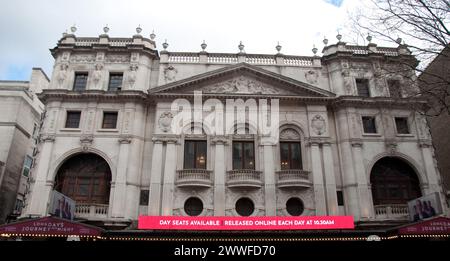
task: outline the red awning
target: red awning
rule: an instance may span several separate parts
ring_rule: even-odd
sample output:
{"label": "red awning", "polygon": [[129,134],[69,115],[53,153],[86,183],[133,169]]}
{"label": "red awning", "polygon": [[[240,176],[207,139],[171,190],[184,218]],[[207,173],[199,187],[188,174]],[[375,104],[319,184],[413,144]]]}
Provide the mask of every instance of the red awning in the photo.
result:
{"label": "red awning", "polygon": [[410,234],[450,234],[450,218],[444,217],[439,217],[416,223],[402,227],[398,229],[398,233],[401,235]]}
{"label": "red awning", "polygon": [[95,236],[100,236],[103,231],[103,229],[96,227],[72,221],[50,216],[41,218],[33,219],[6,224],[0,226],[0,234],[15,235],[26,235],[30,236],[35,235],[41,236],[46,235],[50,235],[67,236],[71,235],[84,237]]}

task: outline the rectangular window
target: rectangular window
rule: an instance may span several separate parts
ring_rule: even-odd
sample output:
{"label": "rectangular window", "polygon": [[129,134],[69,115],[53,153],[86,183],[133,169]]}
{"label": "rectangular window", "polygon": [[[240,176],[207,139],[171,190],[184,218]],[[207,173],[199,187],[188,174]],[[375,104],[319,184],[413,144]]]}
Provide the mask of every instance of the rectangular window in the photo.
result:
{"label": "rectangular window", "polygon": [[280,142],[280,152],[281,168],[282,170],[293,169],[302,169],[301,148],[300,143],[298,142]]}
{"label": "rectangular window", "polygon": [[397,98],[401,98],[402,96],[401,97],[400,81],[398,80],[388,80],[387,82],[390,95],[390,97]]}
{"label": "rectangular window", "polygon": [[76,75],[75,76],[73,90],[76,91],[82,91],[86,90],[87,81],[88,75],[88,73],[82,72],[84,73],[78,72],[74,74]]}
{"label": "rectangular window", "polygon": [[103,115],[102,129],[115,129],[117,125],[118,112],[104,112]]}
{"label": "rectangular window", "polygon": [[341,191],[337,191],[337,196],[338,206],[344,206],[344,201],[343,192]]}
{"label": "rectangular window", "polygon": [[358,96],[369,97],[370,97],[369,87],[369,83],[367,79],[356,79],[356,83]]}
{"label": "rectangular window", "polygon": [[408,123],[408,118],[404,117],[395,117],[395,122],[398,135],[399,134],[410,134]]}
{"label": "rectangular window", "polygon": [[120,91],[122,87],[123,77],[123,73],[110,73],[108,88],[108,91]]}
{"label": "rectangular window", "polygon": [[364,133],[377,133],[375,119],[375,117],[365,116],[363,116],[362,119]]}
{"label": "rectangular window", "polygon": [[142,205],[147,206],[149,202],[149,190],[141,190],[140,197],[140,205]]}
{"label": "rectangular window", "polygon": [[254,142],[252,141],[234,141],[233,144],[233,169],[255,169],[255,161],[254,146]]}
{"label": "rectangular window", "polygon": [[184,154],[184,169],[206,169],[207,151],[207,145],[206,141],[185,141]]}
{"label": "rectangular window", "polygon": [[80,121],[81,115],[81,111],[67,111],[67,114],[65,128],[79,128]]}
{"label": "rectangular window", "polygon": [[32,166],[33,160],[33,158],[27,155],[26,155],[23,168],[22,174],[27,177],[29,176],[29,172]]}

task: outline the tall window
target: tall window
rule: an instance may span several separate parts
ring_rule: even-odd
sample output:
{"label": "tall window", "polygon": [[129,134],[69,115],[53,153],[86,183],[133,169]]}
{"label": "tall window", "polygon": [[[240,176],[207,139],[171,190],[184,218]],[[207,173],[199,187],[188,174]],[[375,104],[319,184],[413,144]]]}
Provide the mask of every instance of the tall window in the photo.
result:
{"label": "tall window", "polygon": [[89,73],[82,72],[79,72],[75,73],[75,76],[73,90],[76,91],[82,91],[86,89],[88,74]]}
{"label": "tall window", "polygon": [[81,111],[67,111],[67,115],[66,119],[65,128],[79,128],[80,119],[81,115]]}
{"label": "tall window", "polygon": [[33,162],[33,158],[28,155],[26,155],[24,163],[23,168],[22,174],[26,177],[30,176],[29,175],[30,170]]}
{"label": "tall window", "polygon": [[255,169],[255,163],[254,142],[252,141],[234,141],[233,144],[233,169]]}
{"label": "tall window", "polygon": [[362,117],[363,129],[364,133],[377,133],[375,119],[375,117],[368,116],[364,116]]}
{"label": "tall window", "polygon": [[185,141],[184,154],[184,169],[206,169],[207,151],[207,145],[206,141],[199,141],[195,140],[197,141]]}
{"label": "tall window", "polygon": [[108,88],[108,91],[120,91],[122,87],[123,77],[123,73],[110,73]]}
{"label": "tall window", "polygon": [[280,142],[280,150],[281,168],[282,170],[293,169],[302,169],[301,152],[300,142]]}
{"label": "tall window", "polygon": [[356,83],[358,96],[369,97],[370,97],[369,87],[368,80],[366,79],[356,79]]}
{"label": "tall window", "polygon": [[400,83],[398,80],[388,80],[387,82],[390,95],[390,97],[399,98],[401,98],[401,94]]}
{"label": "tall window", "polygon": [[395,122],[398,135],[399,134],[410,134],[408,123],[408,118],[404,117],[395,117]]}
{"label": "tall window", "polygon": [[115,129],[117,125],[117,121],[118,113],[116,112],[104,112],[103,117],[102,128],[105,129]]}

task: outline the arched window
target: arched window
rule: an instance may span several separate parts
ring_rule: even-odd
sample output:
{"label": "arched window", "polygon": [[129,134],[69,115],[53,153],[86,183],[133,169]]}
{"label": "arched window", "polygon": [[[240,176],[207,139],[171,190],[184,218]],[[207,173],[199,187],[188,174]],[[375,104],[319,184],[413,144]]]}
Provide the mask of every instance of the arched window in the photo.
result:
{"label": "arched window", "polygon": [[372,186],[372,193],[374,205],[393,204],[404,204],[411,200],[421,196],[419,181],[415,171],[407,163],[400,159],[393,157],[385,157],[376,162],[372,169],[370,179]]}
{"label": "arched window", "polygon": [[56,177],[55,190],[59,191],[79,203],[91,203],[108,204],[110,191],[111,173],[109,166],[103,158],[93,153],[87,153],[85,154],[78,154],[68,159],[59,169]]}
{"label": "arched window", "polygon": [[300,135],[297,131],[291,128],[287,128],[280,132],[280,160],[281,170],[296,169],[303,169],[301,150]]}

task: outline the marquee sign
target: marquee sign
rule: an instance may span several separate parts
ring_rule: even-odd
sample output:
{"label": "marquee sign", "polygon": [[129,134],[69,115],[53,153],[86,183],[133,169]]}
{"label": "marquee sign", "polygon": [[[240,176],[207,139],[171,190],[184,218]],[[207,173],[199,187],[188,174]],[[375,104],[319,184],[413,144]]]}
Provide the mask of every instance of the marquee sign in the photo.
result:
{"label": "marquee sign", "polygon": [[398,230],[399,234],[450,234],[450,218],[442,217],[438,217],[433,219],[432,219],[421,222],[403,227]]}
{"label": "marquee sign", "polygon": [[250,217],[213,217],[215,216],[201,217],[173,216],[140,216],[138,222],[138,228],[145,230],[309,230],[332,229],[354,229],[354,222],[352,216],[313,216],[291,217],[266,216]]}

